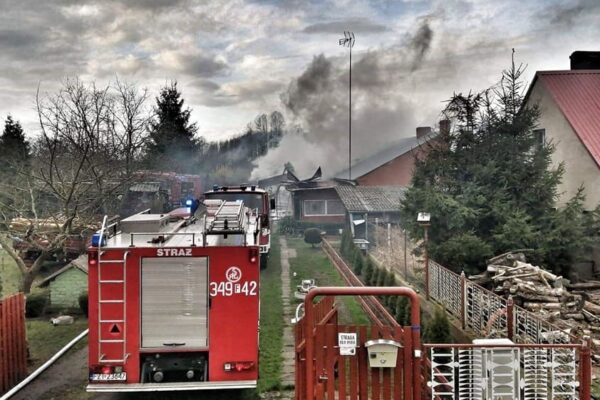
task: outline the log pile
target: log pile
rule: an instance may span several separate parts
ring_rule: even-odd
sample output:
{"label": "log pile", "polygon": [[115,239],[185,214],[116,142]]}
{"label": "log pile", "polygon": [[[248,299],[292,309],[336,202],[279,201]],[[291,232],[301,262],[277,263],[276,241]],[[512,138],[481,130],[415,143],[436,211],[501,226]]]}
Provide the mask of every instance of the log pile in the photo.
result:
{"label": "log pile", "polygon": [[501,255],[489,260],[485,273],[468,277],[474,282],[489,288],[499,295],[507,298],[511,296],[516,304],[565,330],[556,333],[569,333],[578,336],[591,336],[596,348],[600,350],[600,281],[589,281],[581,283],[571,283],[559,276],[532,264],[527,263],[523,253],[516,252]]}

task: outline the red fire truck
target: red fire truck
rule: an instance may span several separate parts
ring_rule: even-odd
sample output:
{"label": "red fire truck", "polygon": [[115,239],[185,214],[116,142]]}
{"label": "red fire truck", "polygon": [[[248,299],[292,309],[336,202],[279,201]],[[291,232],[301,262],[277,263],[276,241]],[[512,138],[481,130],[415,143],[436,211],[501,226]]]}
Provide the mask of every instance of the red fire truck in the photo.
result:
{"label": "red fire truck", "polygon": [[156,214],[140,213],[103,228],[93,236],[89,256],[89,391],[117,392],[252,388],[256,386],[258,372],[259,290],[259,247],[260,215],[241,201],[206,200],[202,208],[195,204],[185,213]]}
{"label": "red fire truck", "polygon": [[275,199],[269,200],[269,195],[267,191],[254,185],[226,186],[220,186],[215,185],[212,190],[204,193],[206,199],[218,199],[230,201],[243,201],[246,206],[256,210],[260,217],[260,255],[261,269],[266,268],[270,249],[270,236],[271,231],[269,214],[271,209],[275,209]]}

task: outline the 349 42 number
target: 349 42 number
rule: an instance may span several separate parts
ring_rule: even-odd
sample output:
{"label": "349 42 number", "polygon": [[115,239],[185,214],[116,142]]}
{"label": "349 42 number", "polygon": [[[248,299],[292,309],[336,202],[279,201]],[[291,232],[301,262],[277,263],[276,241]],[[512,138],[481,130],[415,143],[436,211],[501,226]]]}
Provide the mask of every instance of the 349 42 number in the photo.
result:
{"label": "349 42 number", "polygon": [[258,285],[256,281],[248,281],[243,283],[223,282],[210,282],[209,289],[209,294],[211,297],[222,296],[227,297],[239,294],[247,296],[257,296],[257,287]]}

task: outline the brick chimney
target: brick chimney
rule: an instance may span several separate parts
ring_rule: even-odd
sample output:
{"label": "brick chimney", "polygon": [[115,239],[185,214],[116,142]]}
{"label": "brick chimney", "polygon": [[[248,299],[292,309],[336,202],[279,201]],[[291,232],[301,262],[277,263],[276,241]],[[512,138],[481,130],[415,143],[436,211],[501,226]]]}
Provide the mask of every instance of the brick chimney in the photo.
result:
{"label": "brick chimney", "polygon": [[571,70],[592,69],[596,70],[600,69],[600,51],[574,51],[570,56],[570,60]]}
{"label": "brick chimney", "polygon": [[416,130],[416,136],[417,138],[421,138],[431,133],[432,132],[432,128],[430,127],[417,127]]}
{"label": "brick chimney", "polygon": [[439,121],[439,130],[440,134],[445,135],[451,134],[450,133],[451,125],[451,121],[447,119],[445,119]]}

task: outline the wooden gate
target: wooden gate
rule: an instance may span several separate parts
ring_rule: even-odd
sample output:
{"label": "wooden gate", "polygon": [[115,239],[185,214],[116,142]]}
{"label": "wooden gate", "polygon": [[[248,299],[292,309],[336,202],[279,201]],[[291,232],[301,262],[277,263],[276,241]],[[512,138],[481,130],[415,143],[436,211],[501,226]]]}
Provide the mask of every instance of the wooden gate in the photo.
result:
{"label": "wooden gate", "polygon": [[[337,288],[316,288],[310,291],[305,301],[305,316],[295,325],[296,351],[296,400],[348,399],[352,400],[381,399],[385,400],[398,399],[420,399],[422,383],[420,373],[421,363],[419,314],[418,299],[412,290],[405,288],[379,288],[355,287]],[[412,305],[412,326],[406,327],[351,326],[339,325],[337,319],[337,309],[333,302],[333,297],[324,297],[319,303],[311,304],[316,295],[381,295],[392,294],[410,296]],[[370,368],[369,357],[365,343],[375,339],[390,339],[400,344],[395,368]],[[357,341],[354,355],[341,355],[337,335],[341,333],[356,333]]]}
{"label": "wooden gate", "polygon": [[0,393],[5,392],[24,378],[27,374],[27,356],[26,339],[25,316],[25,299],[23,293],[19,293],[8,297],[0,301]]}

